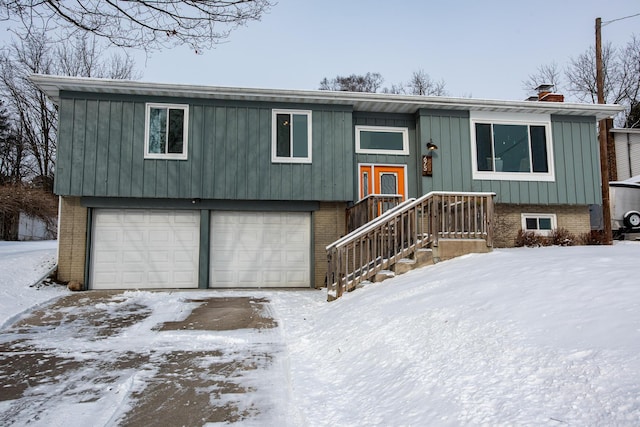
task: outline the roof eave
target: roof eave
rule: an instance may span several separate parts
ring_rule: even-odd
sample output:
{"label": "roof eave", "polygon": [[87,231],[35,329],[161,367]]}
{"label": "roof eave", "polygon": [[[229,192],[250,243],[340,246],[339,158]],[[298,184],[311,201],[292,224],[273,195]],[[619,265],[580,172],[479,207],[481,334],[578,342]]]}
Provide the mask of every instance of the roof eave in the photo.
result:
{"label": "roof eave", "polygon": [[355,111],[368,111],[414,113],[420,109],[445,109],[479,111],[501,111],[592,116],[599,120],[614,116],[623,110],[623,106],[607,104],[584,104],[530,101],[519,101],[423,96],[352,92],[265,89],[251,88],[224,87],[143,82],[135,81],[55,76],[35,74],[29,78],[56,103],[60,101],[60,92],[66,91],[163,96],[184,96],[198,98],[211,98],[256,101],[263,101],[341,105],[348,105],[353,107]]}

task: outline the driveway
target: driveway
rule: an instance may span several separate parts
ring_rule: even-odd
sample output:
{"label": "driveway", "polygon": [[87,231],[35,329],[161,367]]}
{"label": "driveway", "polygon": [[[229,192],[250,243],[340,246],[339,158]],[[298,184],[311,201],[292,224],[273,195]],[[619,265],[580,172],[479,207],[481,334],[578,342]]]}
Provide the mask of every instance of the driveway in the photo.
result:
{"label": "driveway", "polygon": [[282,361],[283,340],[268,300],[257,296],[197,291],[173,292],[115,292],[93,291],[70,294],[45,307],[36,310],[3,331],[0,340],[0,425],[125,425],[129,426],[178,425],[194,426],[220,422],[256,425],[286,424],[287,382],[288,376]]}

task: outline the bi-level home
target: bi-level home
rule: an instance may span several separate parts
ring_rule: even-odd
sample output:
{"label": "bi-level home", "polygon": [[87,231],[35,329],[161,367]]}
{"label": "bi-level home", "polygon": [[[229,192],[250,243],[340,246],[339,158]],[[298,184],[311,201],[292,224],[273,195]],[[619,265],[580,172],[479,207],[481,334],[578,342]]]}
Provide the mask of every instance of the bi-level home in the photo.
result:
{"label": "bi-level home", "polygon": [[[438,201],[439,213],[434,221],[424,204],[398,223],[413,227],[396,240],[413,244],[427,233],[418,224],[435,224],[454,211],[467,216],[458,234],[478,231],[477,220],[486,222],[479,235],[487,237],[486,223],[491,226],[491,246],[510,246],[520,228],[543,232],[560,226],[577,234],[590,231],[589,205],[601,203],[596,120],[616,115],[621,107],[545,101],[507,101],[365,93],[235,88],[151,83],[36,75],[31,78],[59,107],[59,119],[55,192],[60,198],[58,275],[61,280],[76,280],[86,289],[127,288],[319,287],[327,282],[327,246],[373,217],[352,226],[353,208],[373,196],[390,195],[389,199],[376,199],[374,218],[385,210],[385,203],[419,199],[431,193],[473,195],[475,201]],[[375,246],[371,241],[354,251],[348,264]],[[491,204],[477,211],[481,199],[490,197]],[[379,236],[386,239],[395,228],[388,226]],[[366,262],[345,275],[368,268]]]}

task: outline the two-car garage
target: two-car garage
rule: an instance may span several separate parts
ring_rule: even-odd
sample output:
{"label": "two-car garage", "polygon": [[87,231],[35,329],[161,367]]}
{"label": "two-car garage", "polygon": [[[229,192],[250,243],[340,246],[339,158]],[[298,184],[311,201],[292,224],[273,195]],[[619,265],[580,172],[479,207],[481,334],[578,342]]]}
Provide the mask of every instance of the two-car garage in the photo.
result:
{"label": "two-car garage", "polygon": [[[207,286],[212,288],[273,287],[309,287],[311,274],[311,216],[310,212],[250,211],[209,211],[208,233],[201,233],[201,210],[116,209],[93,209],[93,218],[90,261],[90,289],[190,288],[206,287],[200,283],[202,270],[209,272]],[[209,235],[209,242],[201,242],[202,236]],[[210,265],[200,267],[201,258]],[[209,256],[201,257],[201,251],[207,251]]]}

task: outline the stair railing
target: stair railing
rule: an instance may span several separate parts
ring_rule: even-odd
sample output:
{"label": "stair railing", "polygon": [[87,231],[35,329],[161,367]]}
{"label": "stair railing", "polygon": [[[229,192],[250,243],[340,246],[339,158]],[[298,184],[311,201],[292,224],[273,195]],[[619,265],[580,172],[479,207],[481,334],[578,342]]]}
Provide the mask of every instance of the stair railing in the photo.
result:
{"label": "stair railing", "polygon": [[431,192],[417,199],[410,199],[389,210],[326,247],[328,263],[327,276],[327,288],[329,299],[339,298],[344,292],[353,290],[359,284],[371,278],[381,271],[389,269],[401,259],[413,256],[417,250],[429,246],[437,246],[440,239],[485,239],[488,246],[492,246],[493,193],[457,192]]}

